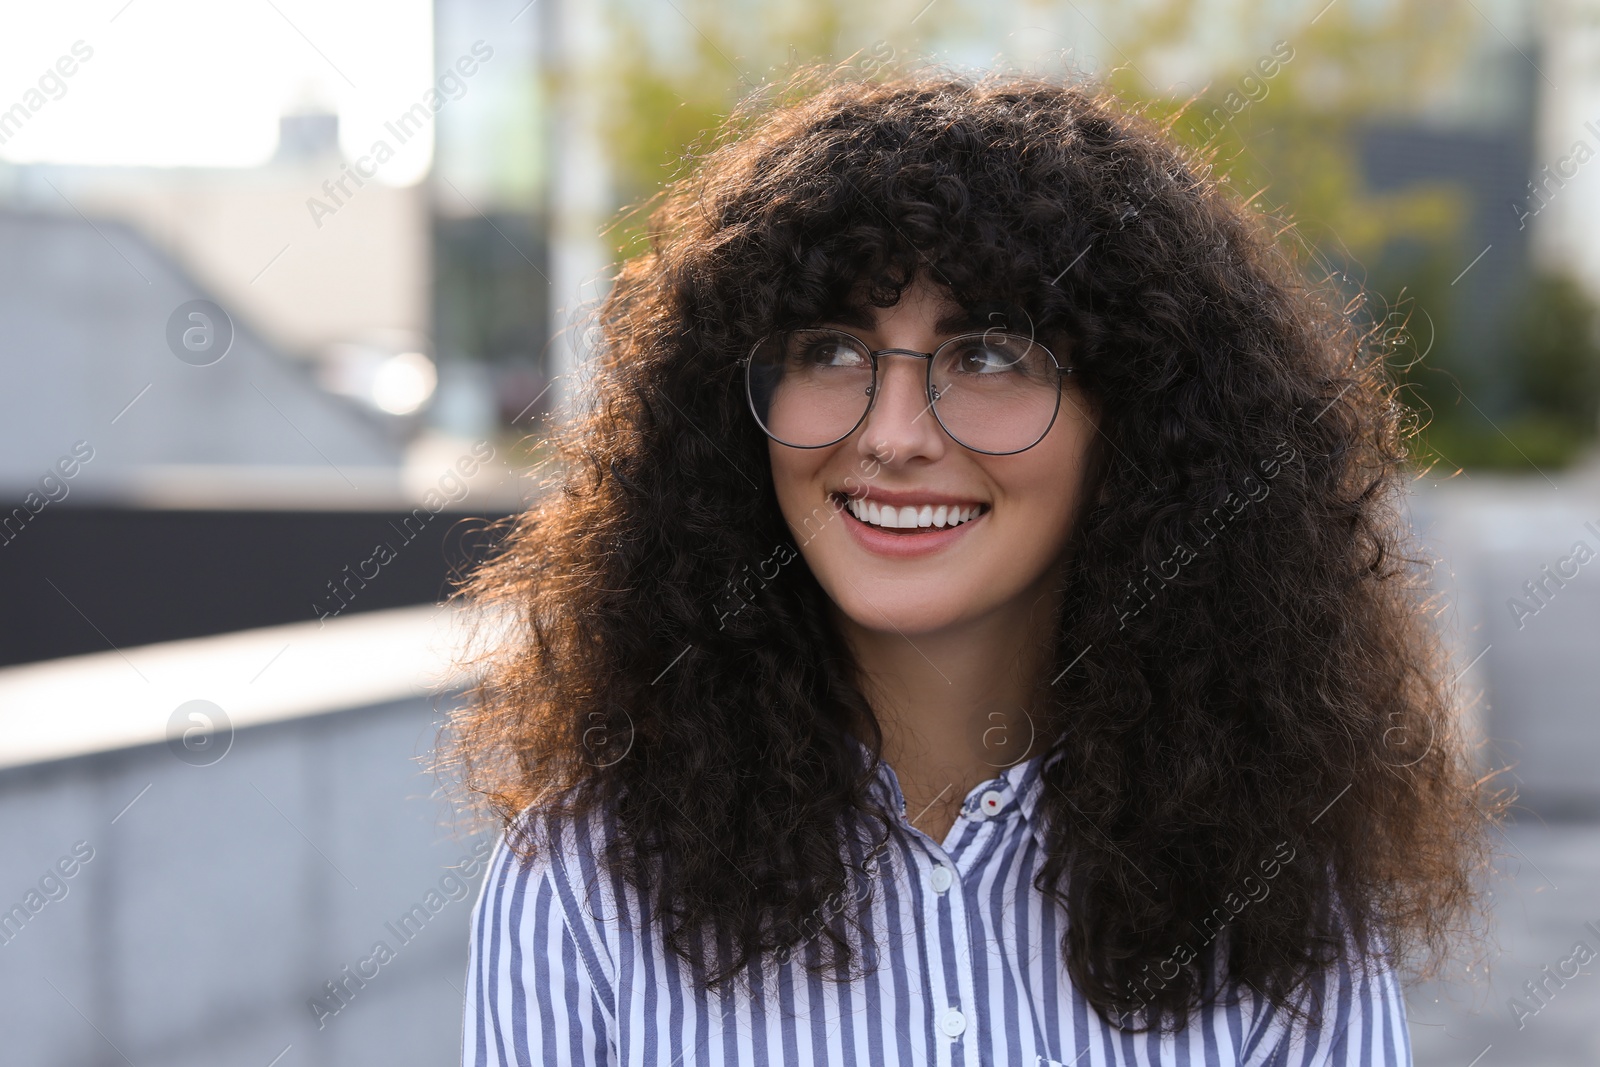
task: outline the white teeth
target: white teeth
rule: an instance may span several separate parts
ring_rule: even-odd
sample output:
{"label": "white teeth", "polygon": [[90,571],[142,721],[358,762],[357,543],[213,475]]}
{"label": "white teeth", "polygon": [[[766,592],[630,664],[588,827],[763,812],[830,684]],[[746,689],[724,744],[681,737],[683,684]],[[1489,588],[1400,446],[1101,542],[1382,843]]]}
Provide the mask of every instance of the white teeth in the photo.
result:
{"label": "white teeth", "polygon": [[947,528],[969,521],[981,513],[982,507],[958,507],[944,504],[900,507],[881,506],[876,502],[847,498],[847,508],[859,521],[887,529]]}

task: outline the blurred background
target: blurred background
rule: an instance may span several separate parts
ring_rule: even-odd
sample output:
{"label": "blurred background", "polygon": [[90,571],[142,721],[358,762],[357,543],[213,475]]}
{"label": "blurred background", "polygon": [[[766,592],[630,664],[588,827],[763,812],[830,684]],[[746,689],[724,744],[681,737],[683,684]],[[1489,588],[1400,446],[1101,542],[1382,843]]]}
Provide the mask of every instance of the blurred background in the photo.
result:
{"label": "blurred background", "polygon": [[584,315],[641,239],[644,203],[684,168],[734,102],[800,62],[847,62],[873,78],[926,58],[958,67],[1092,73],[1213,154],[1215,173],[1283,218],[1316,279],[1329,274],[1387,346],[1417,433],[1408,515],[1432,557],[1433,608],[1455,651],[1465,721],[1521,796],[1495,875],[1496,944],[1464,973],[1408,993],[1418,1064],[1600,1064],[1600,975],[1549,979],[1580,943],[1600,952],[1600,459],[1595,446],[1600,395],[1600,2],[1073,0],[743,3],[738,0],[109,0],[7,7],[0,19],[0,916],[0,1023],[6,1064],[273,1065],[453,1062],[458,1056],[468,921],[487,836],[452,813],[427,765],[449,697],[457,618],[438,601],[490,541],[484,526],[533,499],[542,431],[582,370]]}

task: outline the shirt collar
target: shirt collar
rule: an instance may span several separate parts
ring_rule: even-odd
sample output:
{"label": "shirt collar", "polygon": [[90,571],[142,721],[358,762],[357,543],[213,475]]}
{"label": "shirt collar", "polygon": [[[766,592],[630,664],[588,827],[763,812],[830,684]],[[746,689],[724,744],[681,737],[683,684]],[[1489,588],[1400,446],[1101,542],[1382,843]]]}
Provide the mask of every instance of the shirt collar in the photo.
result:
{"label": "shirt collar", "polygon": [[[1005,768],[997,768],[993,777],[975,786],[963,803],[963,812],[970,814],[975,811],[982,793],[990,789],[1006,790],[1014,797],[1024,820],[1041,848],[1048,848],[1043,817],[1039,810],[1039,803],[1045,787],[1042,771],[1047,764],[1053,764],[1066,754],[1060,751],[1049,754],[1036,754]],[[906,803],[895,772],[886,760],[880,761],[872,791],[875,797],[889,812],[907,822]],[[871,752],[859,739],[847,733],[863,761],[863,767],[871,758]]]}

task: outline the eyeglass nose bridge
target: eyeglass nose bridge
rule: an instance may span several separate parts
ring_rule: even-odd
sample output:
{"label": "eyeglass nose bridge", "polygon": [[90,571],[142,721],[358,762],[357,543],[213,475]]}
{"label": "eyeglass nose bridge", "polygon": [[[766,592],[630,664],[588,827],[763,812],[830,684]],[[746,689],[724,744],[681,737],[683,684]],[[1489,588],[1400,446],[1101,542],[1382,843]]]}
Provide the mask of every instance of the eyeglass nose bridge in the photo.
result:
{"label": "eyeglass nose bridge", "polygon": [[929,403],[918,416],[919,420],[939,398],[941,393],[933,386],[931,375],[932,361],[937,353],[897,348],[876,350],[867,349],[873,370],[873,379],[867,390],[869,398],[867,411],[862,414],[864,420],[875,407],[880,383],[880,377],[878,367],[878,357],[885,355],[899,355],[928,360],[925,387]]}

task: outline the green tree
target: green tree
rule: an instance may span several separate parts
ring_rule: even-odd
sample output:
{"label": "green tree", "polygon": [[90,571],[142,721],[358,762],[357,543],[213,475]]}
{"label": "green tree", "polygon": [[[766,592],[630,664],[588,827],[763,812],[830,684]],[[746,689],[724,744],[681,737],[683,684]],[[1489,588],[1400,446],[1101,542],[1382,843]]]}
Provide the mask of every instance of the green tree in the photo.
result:
{"label": "green tree", "polygon": [[1600,345],[1596,337],[1597,307],[1595,300],[1567,273],[1537,272],[1530,279],[1522,300],[1510,351],[1524,402],[1529,409],[1578,432],[1593,433],[1600,410]]}

